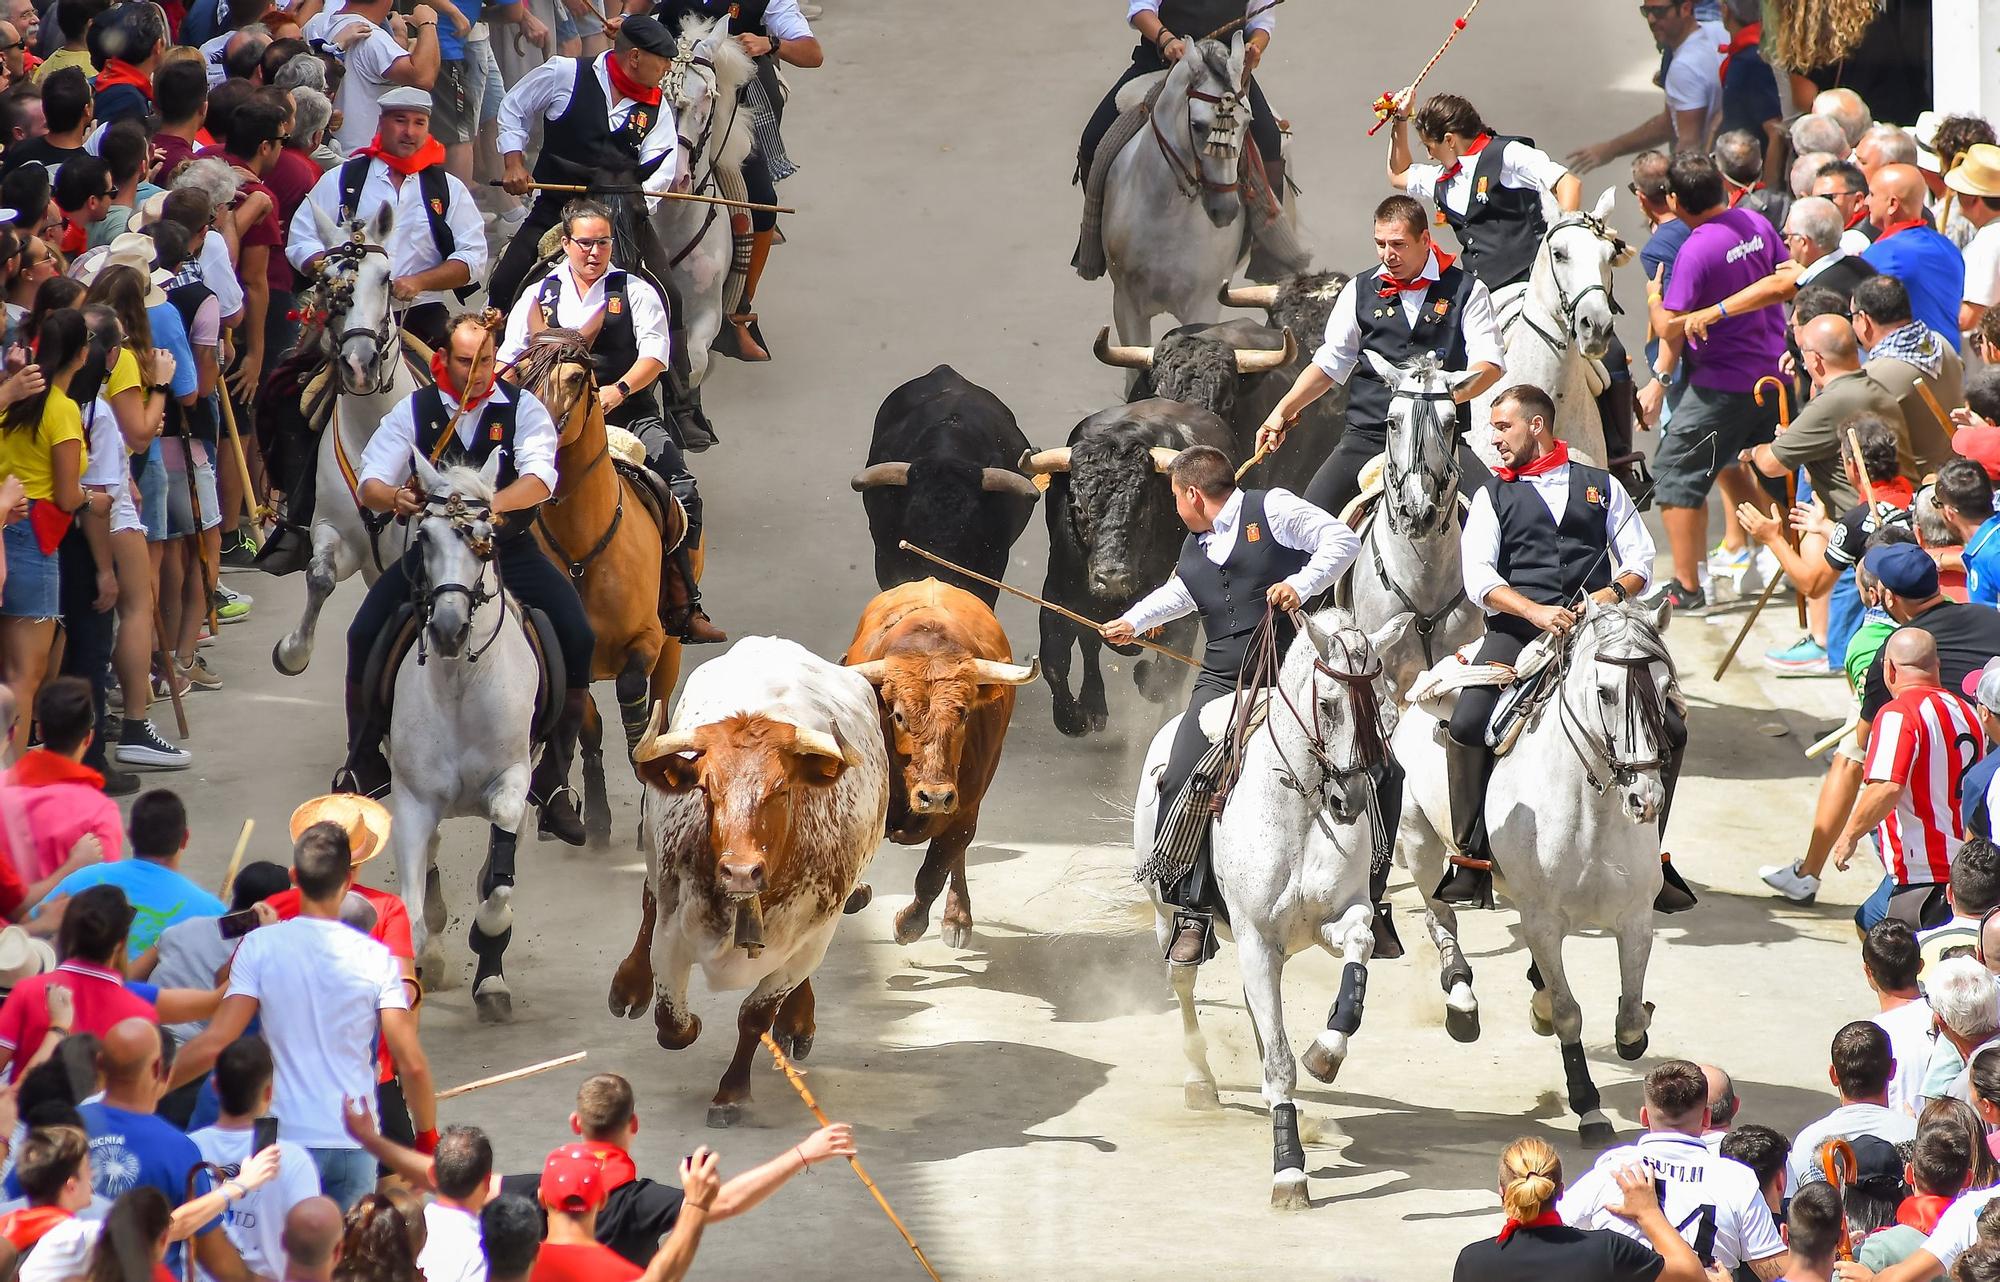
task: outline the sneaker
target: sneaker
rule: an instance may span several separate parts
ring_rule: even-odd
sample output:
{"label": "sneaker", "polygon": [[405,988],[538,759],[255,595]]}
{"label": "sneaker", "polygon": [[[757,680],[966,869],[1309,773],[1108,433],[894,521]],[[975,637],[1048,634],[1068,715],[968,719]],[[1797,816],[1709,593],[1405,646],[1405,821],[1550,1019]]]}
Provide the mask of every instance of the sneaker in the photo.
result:
{"label": "sneaker", "polygon": [[224,535],[220,563],[224,572],[256,569],[257,548],[246,531],[240,528],[235,532]]}
{"label": "sneaker", "polygon": [[188,768],[192,762],[192,753],[164,739],[149,721],[125,719],[115,754],[118,763],[168,769]]}
{"label": "sneaker", "polygon": [[107,797],[121,797],[130,795],[139,791],[141,786],[141,779],[134,773],[117,769],[114,765],[107,761],[102,771],[103,783],[102,790]]}
{"label": "sneaker", "polygon": [[1657,609],[1661,603],[1670,604],[1674,613],[1700,613],[1706,611],[1708,604],[1706,593],[1701,587],[1687,588],[1676,579],[1669,578],[1666,582],[1642,598],[1642,602],[1648,609]]}
{"label": "sneaker", "polygon": [[1830,670],[1827,653],[1823,646],[1808,635],[1801,638],[1791,646],[1767,651],[1765,657],[1767,667],[1783,677],[1806,677],[1827,675]]}
{"label": "sneaker", "polygon": [[1780,895],[1796,903],[1807,905],[1814,903],[1820,884],[1820,878],[1802,873],[1799,863],[1770,866],[1759,869],[1760,879]]}
{"label": "sneaker", "polygon": [[219,625],[227,625],[241,622],[248,618],[254,600],[243,594],[235,593],[226,588],[218,587],[215,593],[215,616]]}
{"label": "sneaker", "polygon": [[188,664],[176,664],[177,673],[189,682],[193,688],[205,690],[214,690],[222,688],[223,683],[220,677],[207,667],[204,659],[199,655]]}
{"label": "sneaker", "polygon": [[1708,553],[1708,563],[1712,573],[1720,575],[1739,575],[1747,571],[1752,563],[1752,552],[1747,543],[1743,548],[1731,551],[1723,544],[1719,544]]}

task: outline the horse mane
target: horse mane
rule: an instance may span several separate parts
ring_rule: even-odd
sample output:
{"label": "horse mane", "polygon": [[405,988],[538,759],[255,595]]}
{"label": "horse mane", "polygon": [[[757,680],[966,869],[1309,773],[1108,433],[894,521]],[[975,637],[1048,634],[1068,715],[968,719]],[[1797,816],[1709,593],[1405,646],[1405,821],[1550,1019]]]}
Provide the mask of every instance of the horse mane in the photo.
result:
{"label": "horse mane", "polygon": [[453,466],[442,470],[441,474],[446,484],[446,492],[451,495],[488,504],[496,497],[496,491],[477,469],[467,466]]}
{"label": "horse mane", "polygon": [[1612,642],[1628,642],[1637,653],[1650,661],[1666,664],[1671,682],[1678,681],[1677,665],[1661,634],[1653,625],[1650,612],[1634,603],[1627,602],[1611,605],[1593,604],[1585,617],[1595,620],[1599,652],[1604,651]]}
{"label": "horse mane", "polygon": [[[679,34],[691,42],[710,62],[716,85],[711,113],[719,113],[734,106],[739,92],[756,74],[756,63],[725,30],[721,40],[712,39],[718,30],[725,27],[726,17],[707,19],[691,14],[682,21]],[[711,132],[706,149],[706,158],[712,166],[735,171],[740,170],[755,142],[748,110],[733,110],[719,132]],[[683,94],[680,105],[685,106],[687,100]]]}
{"label": "horse mane", "polygon": [[516,381],[522,386],[532,389],[539,388],[562,365],[576,363],[587,367],[592,363],[590,342],[577,330],[560,327],[549,327],[531,336],[523,352],[514,363]]}

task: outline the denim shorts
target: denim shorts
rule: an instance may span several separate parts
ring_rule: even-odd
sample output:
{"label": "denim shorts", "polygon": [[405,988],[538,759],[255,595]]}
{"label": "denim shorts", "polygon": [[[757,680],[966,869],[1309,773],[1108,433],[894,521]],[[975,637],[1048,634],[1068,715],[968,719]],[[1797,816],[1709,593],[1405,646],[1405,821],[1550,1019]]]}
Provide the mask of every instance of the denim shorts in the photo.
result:
{"label": "denim shorts", "polygon": [[167,512],[168,538],[181,538],[197,533],[192,497],[199,498],[201,520],[199,529],[204,531],[218,527],[221,521],[214,465],[205,447],[196,442],[197,457],[193,467],[196,495],[191,496],[187,476],[186,457],[179,441],[167,442],[164,453],[166,465],[161,470],[165,478],[165,505]]}
{"label": "denim shorts", "polygon": [[29,518],[9,523],[0,534],[0,547],[4,547],[6,570],[4,589],[0,589],[0,616],[41,620],[60,616],[60,575],[57,555],[42,552]]}
{"label": "denim shorts", "polygon": [[167,494],[167,478],[159,439],[154,439],[143,462],[135,463],[136,493],[140,507],[140,515],[149,543],[165,542],[169,537]]}
{"label": "denim shorts", "polygon": [[483,39],[469,39],[465,41],[466,60],[473,69],[474,77],[480,77],[483,73],[484,85],[480,97],[479,124],[483,125],[497,122],[507,87],[499,67],[490,37]]}
{"label": "denim shorts", "polygon": [[564,6],[559,3],[557,8],[555,30],[558,40],[564,41],[597,35],[605,30],[603,19],[593,16],[581,17],[573,14]]}

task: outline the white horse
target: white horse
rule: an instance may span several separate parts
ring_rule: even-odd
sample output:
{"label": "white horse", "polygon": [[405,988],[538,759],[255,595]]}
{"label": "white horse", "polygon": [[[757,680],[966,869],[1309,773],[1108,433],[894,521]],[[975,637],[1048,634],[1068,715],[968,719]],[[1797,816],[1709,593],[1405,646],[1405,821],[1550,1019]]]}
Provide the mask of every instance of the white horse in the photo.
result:
{"label": "white horse", "polygon": [[[1289,1210],[1307,1205],[1306,1179],[1293,1093],[1297,1066],[1283,1024],[1281,973],[1288,958],[1317,944],[1345,961],[1338,1000],[1305,1057],[1305,1066],[1318,1080],[1333,1081],[1361,1020],[1367,970],[1374,943],[1369,877],[1376,825],[1393,821],[1376,813],[1370,769],[1380,766],[1393,703],[1383,707],[1379,651],[1408,621],[1402,617],[1367,636],[1342,609],[1327,609],[1310,618],[1285,655],[1265,721],[1249,738],[1238,780],[1213,831],[1213,872],[1227,915],[1217,917],[1217,929],[1237,944],[1245,998],[1263,1054],[1263,1094],[1272,1112],[1275,1147],[1272,1205]],[[1183,1097],[1190,1109],[1216,1108],[1219,1095],[1196,1012],[1193,966],[1169,966],[1170,983],[1179,1003],[1188,1068]],[[1143,865],[1153,852],[1158,772],[1164,768],[1179,718],[1158,732],[1145,759],[1134,814],[1134,847]],[[1161,903],[1154,888],[1158,938],[1163,952],[1173,932],[1173,909]],[[1208,705],[1220,717],[1232,704],[1224,698]]]}
{"label": "white horse", "polygon": [[1590,212],[1563,212],[1545,193],[1543,200],[1547,228],[1525,287],[1504,288],[1495,295],[1505,346],[1506,377],[1472,401],[1472,447],[1489,468],[1500,461],[1485,430],[1493,400],[1504,387],[1526,382],[1543,390],[1556,402],[1555,434],[1592,465],[1605,465],[1606,445],[1594,387],[1594,366],[1610,349],[1616,306],[1612,293],[1612,270],[1629,262],[1635,253],[1610,226],[1616,192],[1607,189]]}
{"label": "white horse", "polygon": [[1457,492],[1461,473],[1452,391],[1475,376],[1471,373],[1447,371],[1427,352],[1401,368],[1372,351],[1364,353],[1380,378],[1394,390],[1387,414],[1387,447],[1384,454],[1383,492],[1362,533],[1362,546],[1348,572],[1340,598],[1365,630],[1405,613],[1412,615],[1411,627],[1381,652],[1387,678],[1400,704],[1420,675],[1439,659],[1484,633],[1484,613],[1466,598],[1463,581]]}
{"label": "white horse", "polygon": [[365,225],[358,219],[343,232],[311,201],[305,203],[328,250],[319,266],[329,304],[321,337],[339,393],[333,420],[319,435],[311,557],[306,576],[306,603],[296,627],[275,644],[272,663],[283,675],[300,675],[310,664],[321,610],[339,582],[359,571],[371,586],[395,556],[383,532],[379,549],[364,519],[354,480],[367,445],[382,419],[418,387],[398,349],[400,325],[391,308],[391,261],[385,248],[393,226],[394,206],[386,202]]}
{"label": "white horse", "polygon": [[1218,287],[1230,277],[1245,247],[1245,207],[1238,189],[1239,160],[1251,114],[1245,84],[1243,36],[1239,32],[1227,46],[1218,41],[1200,41],[1167,72],[1149,122],[1114,159],[1105,181],[1101,237],[1114,290],[1114,320],[1122,345],[1150,345],[1152,317],[1165,312],[1182,324],[1214,322],[1219,316]]}
{"label": "white horse", "polygon": [[[686,190],[701,195],[722,195],[717,172],[738,173],[754,142],[749,111],[739,103],[738,90],[756,74],[755,63],[730,34],[727,18],[708,20],[691,17],[682,23],[682,54],[668,78],[681,137]],[[690,362],[689,385],[699,387],[710,361],[710,347],[724,320],[724,289],[731,267],[733,247],[730,212],[719,206],[690,201],[660,200],[650,218],[667,258],[685,312],[683,322]]]}
{"label": "white horse", "polygon": [[420,968],[433,988],[445,975],[438,933],[443,923],[443,901],[428,902],[437,893],[435,861],[444,819],[484,816],[492,826],[470,936],[478,961],[473,995],[481,1022],[511,1021],[511,995],[500,967],[511,929],[515,847],[527,806],[539,666],[512,598],[503,590],[494,561],[492,501],[502,458],[496,451],[481,471],[455,467],[440,474],[419,451],[412,451],[415,473],[427,499],[410,532],[421,554],[422,579],[412,585],[423,623],[416,650],[403,658],[397,674],[388,748],[394,786],[389,798],[400,888],[410,916]]}
{"label": "white horse", "polygon": [[[1507,878],[1531,954],[1531,1023],[1537,1033],[1559,1037],[1570,1108],[1581,1117],[1581,1138],[1598,1145],[1612,1138],[1583,1050],[1581,1012],[1567,981],[1561,954],[1564,937],[1588,927],[1609,928],[1617,936],[1621,985],[1614,1040],[1620,1058],[1636,1061],[1647,1049],[1651,1011],[1642,994],[1653,936],[1654,899],[1662,884],[1659,821],[1666,797],[1662,771],[1669,755],[1664,708],[1676,695],[1674,665],[1661,637],[1667,611],[1593,604],[1545,678],[1557,686],[1528,716],[1511,751],[1496,761],[1484,804],[1495,868]],[[1452,827],[1443,740],[1451,705],[1445,700],[1422,702],[1405,711],[1392,744],[1408,774],[1399,837],[1404,862],[1427,899],[1427,927],[1440,954],[1448,1031],[1460,1042],[1478,1038],[1479,1018],[1471,971],[1457,940],[1455,911],[1429,895],[1444,875]]]}

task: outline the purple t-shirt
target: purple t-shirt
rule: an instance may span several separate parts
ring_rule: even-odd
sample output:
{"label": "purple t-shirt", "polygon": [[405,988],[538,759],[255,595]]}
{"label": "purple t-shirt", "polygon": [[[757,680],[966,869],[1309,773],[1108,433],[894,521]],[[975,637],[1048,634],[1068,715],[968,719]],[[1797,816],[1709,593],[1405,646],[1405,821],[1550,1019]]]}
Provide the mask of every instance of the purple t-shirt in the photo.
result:
{"label": "purple t-shirt", "polygon": [[[1669,312],[1689,312],[1718,303],[1769,274],[1788,256],[1775,229],[1759,211],[1734,207],[1694,228],[1676,256],[1662,303]],[[1748,394],[1762,376],[1776,374],[1785,346],[1784,308],[1769,307],[1721,319],[1709,327],[1706,341],[1689,345],[1685,355],[1693,385],[1714,390]]]}

